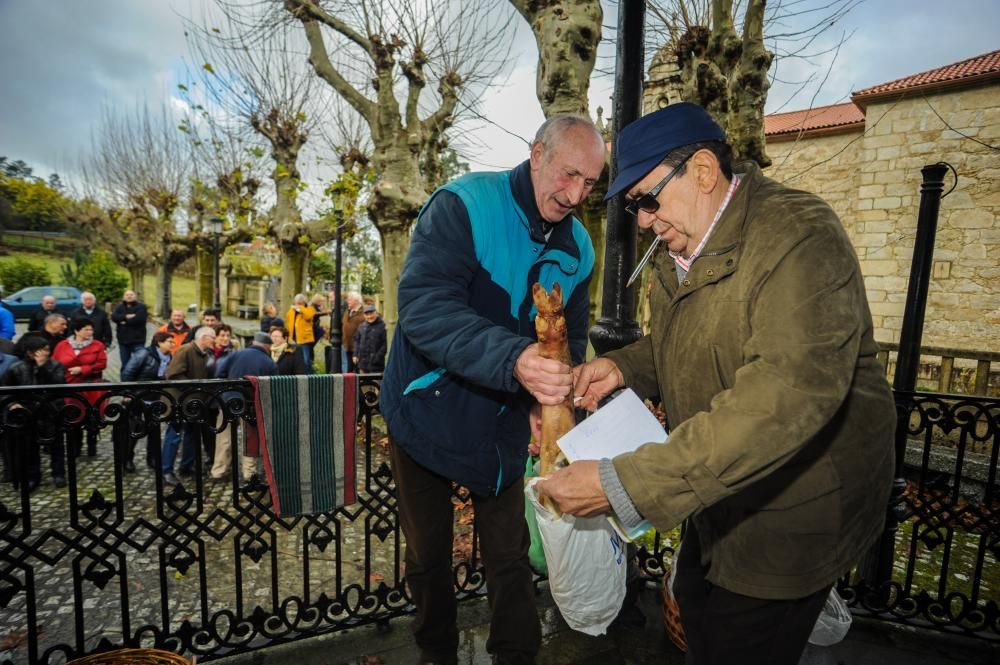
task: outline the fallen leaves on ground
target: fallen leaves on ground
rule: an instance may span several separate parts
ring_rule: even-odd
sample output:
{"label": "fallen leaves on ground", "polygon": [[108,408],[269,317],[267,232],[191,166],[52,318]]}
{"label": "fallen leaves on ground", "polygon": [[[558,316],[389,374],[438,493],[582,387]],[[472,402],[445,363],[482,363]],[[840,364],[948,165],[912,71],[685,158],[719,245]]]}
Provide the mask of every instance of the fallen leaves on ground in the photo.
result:
{"label": "fallen leaves on ground", "polygon": [[[7,651],[12,651],[21,648],[26,648],[28,645],[28,630],[17,630],[9,632],[0,638],[0,652]],[[37,634],[39,638],[44,634],[44,629],[40,626],[36,626]]]}
{"label": "fallen leaves on ground", "polygon": [[472,533],[456,534],[453,543],[453,557],[454,561],[469,561],[472,557]]}

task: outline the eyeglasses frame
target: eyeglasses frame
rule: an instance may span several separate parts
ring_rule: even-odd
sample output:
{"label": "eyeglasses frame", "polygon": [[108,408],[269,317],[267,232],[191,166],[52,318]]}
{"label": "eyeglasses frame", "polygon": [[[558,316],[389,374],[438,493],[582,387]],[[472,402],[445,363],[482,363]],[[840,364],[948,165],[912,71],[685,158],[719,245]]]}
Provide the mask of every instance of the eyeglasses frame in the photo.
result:
{"label": "eyeglasses frame", "polygon": [[626,200],[625,206],[625,211],[637,217],[640,210],[649,213],[654,213],[660,208],[660,204],[657,198],[664,188],[669,182],[682,168],[686,163],[697,151],[685,156],[682,161],[678,164],[656,185],[652,189],[633,200]]}

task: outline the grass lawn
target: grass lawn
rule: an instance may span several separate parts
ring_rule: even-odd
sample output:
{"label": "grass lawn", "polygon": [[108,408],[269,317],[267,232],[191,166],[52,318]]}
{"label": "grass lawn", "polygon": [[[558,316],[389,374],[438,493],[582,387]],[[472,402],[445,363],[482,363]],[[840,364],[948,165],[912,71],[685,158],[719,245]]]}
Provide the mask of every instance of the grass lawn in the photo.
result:
{"label": "grass lawn", "polygon": [[[62,280],[61,265],[72,264],[72,257],[68,256],[64,257],[24,251],[14,251],[6,256],[0,256],[0,263],[8,262],[19,258],[42,264],[48,272],[53,284],[61,284]],[[180,276],[175,276],[172,280],[172,308],[186,309],[191,303],[197,303],[197,296],[196,281],[192,278]],[[141,299],[149,305],[153,306],[156,296],[156,275],[147,275],[144,280],[144,288]],[[122,267],[121,274],[128,278],[128,272]]]}

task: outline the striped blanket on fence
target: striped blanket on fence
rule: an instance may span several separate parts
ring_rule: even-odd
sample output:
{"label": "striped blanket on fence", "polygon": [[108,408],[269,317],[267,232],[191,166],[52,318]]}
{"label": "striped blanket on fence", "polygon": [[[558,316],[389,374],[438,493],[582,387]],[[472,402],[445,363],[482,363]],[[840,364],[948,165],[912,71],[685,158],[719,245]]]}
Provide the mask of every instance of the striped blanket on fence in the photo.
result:
{"label": "striped blanket on fence", "polygon": [[357,376],[353,374],[247,377],[252,383],[257,424],[256,437],[276,515],[295,515],[325,512],[356,502],[354,445],[357,415]]}

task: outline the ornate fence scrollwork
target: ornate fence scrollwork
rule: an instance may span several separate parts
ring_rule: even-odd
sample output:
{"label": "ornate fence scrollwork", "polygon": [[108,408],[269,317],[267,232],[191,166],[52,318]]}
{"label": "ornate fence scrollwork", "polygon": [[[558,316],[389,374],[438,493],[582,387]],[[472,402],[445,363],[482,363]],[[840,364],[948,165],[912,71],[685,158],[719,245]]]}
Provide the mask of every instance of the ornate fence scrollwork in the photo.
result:
{"label": "ornate fence scrollwork", "polygon": [[[197,455],[195,474],[176,487],[162,482],[160,432],[167,424],[196,426],[233,436],[231,469],[240,470],[239,431],[254,424],[247,381],[103,384],[101,397],[91,405],[75,387],[0,388],[0,436],[17,465],[14,475],[25,473],[27,446],[49,447],[72,430],[90,432],[97,439],[97,456],[67,459],[67,488],[0,485],[0,665],[51,664],[119,646],[157,647],[197,656],[202,660],[369,623],[382,623],[412,610],[403,582],[402,543],[379,409],[380,378],[366,375],[360,381],[357,503],[328,513],[293,517],[275,516],[266,486],[256,478],[244,483],[236,472],[224,483],[210,481],[202,454]],[[1000,400],[917,394],[904,396],[912,403],[906,486],[899,499],[895,573],[878,594],[846,577],[840,586],[858,613],[990,639],[999,639],[1000,495],[997,485],[997,457],[1000,446]],[[472,524],[455,527],[472,547],[455,562],[456,595],[464,599],[483,594],[485,582]],[[658,535],[639,549],[639,566],[651,579],[660,579],[672,553],[671,542]],[[123,463],[132,447],[149,438],[151,469],[126,474]],[[455,488],[457,502],[469,498],[464,488]],[[43,476],[47,475],[48,457],[42,453]]]}
{"label": "ornate fence scrollwork", "polygon": [[908,429],[900,491],[895,493],[887,529],[895,535],[892,577],[875,588],[845,578],[839,586],[855,613],[994,641],[1000,639],[1000,487],[997,476],[1000,447],[1000,399],[921,393],[897,393],[897,403],[909,405]]}

